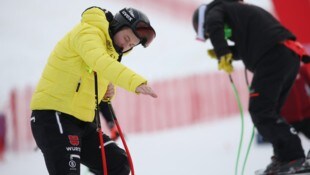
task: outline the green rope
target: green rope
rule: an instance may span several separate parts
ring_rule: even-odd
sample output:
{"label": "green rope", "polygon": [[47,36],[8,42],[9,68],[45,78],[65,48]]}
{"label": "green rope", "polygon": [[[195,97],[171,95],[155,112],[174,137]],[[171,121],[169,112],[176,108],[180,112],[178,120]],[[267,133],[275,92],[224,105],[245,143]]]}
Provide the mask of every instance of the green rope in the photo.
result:
{"label": "green rope", "polygon": [[[240,156],[243,141],[244,129],[244,117],[243,110],[241,102],[239,95],[239,94],[231,76],[230,74],[229,76],[230,80],[233,88],[235,97],[237,101],[240,112],[241,118],[241,131],[240,142],[239,142],[237,158],[235,168],[235,175],[239,174],[238,173],[238,171]],[[244,173],[246,165],[249,155],[254,138],[255,132],[255,128],[253,125],[252,129],[251,138],[247,148],[246,156],[245,157],[242,168],[242,175],[244,175]],[[250,90],[249,84],[248,86]],[[248,84],[248,81],[247,83]]]}
{"label": "green rope", "polygon": [[251,148],[254,138],[255,132],[255,128],[253,125],[252,130],[252,132],[250,142],[249,142],[247,150],[245,159],[243,164],[242,171],[242,175],[244,174],[245,169],[246,165],[250,150],[251,150]]}
{"label": "green rope", "polygon": [[[246,165],[248,159],[249,153],[251,149],[252,144],[254,139],[255,131],[255,127],[253,124],[252,130],[250,142],[249,142],[245,158],[243,164],[242,171],[242,175],[244,175],[244,173]],[[248,80],[247,71],[245,68],[245,73],[246,83],[248,87],[248,91],[250,92],[250,88],[251,90]]]}
{"label": "green rope", "polygon": [[241,131],[239,144],[238,149],[237,158],[235,166],[235,175],[239,174],[238,173],[239,162],[241,150],[242,148],[243,139],[244,131],[244,120],[243,109],[242,107],[240,98],[236,87],[232,79],[231,75],[229,75],[230,80],[234,93],[235,97],[237,101],[239,110],[241,115]]}

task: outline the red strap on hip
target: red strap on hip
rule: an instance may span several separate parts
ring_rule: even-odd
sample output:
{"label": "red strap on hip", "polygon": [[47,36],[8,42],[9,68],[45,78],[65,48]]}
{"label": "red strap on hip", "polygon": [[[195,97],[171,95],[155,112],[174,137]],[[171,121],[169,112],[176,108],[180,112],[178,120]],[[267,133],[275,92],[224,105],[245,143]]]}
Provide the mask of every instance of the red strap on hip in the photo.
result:
{"label": "red strap on hip", "polygon": [[307,55],[307,53],[305,49],[302,45],[302,44],[297,41],[289,40],[284,40],[286,41],[282,42],[286,47],[290,49],[297,54],[300,58],[301,60],[303,56]]}

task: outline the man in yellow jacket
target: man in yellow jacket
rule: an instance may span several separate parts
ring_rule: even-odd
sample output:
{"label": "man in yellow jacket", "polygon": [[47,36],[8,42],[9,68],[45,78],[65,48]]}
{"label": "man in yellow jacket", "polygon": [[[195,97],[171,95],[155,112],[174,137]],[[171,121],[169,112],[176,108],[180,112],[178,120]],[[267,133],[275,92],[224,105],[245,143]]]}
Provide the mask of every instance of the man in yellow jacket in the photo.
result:
{"label": "man in yellow jacket", "polygon": [[[114,16],[109,12],[98,7],[90,7],[83,12],[81,22],[72,29],[63,39],[59,41],[50,55],[46,66],[43,72],[32,98],[31,105],[32,112],[31,119],[31,124],[33,135],[38,146],[43,153],[49,174],[56,175],[68,174],[72,175],[76,175],[80,174],[80,163],[85,165],[97,174],[103,174],[98,135],[94,121],[96,104],[95,99],[95,82],[94,74],[96,71],[98,82],[98,98],[102,99],[109,96],[108,87],[110,83],[121,87],[131,92],[144,94],[157,98],[156,93],[147,84],[146,80],[119,62],[123,54],[141,43],[145,48],[150,44],[155,37],[155,32],[145,14],[133,8],[125,8],[121,10]],[[113,142],[104,134],[105,148],[109,175],[128,175],[130,172],[126,153]]]}

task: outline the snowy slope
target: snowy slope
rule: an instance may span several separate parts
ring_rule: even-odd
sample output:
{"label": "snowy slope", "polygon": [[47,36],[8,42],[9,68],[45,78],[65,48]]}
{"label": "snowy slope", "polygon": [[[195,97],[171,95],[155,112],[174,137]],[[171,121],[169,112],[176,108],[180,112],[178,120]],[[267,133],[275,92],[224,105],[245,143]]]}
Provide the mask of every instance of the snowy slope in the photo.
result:
{"label": "snowy slope", "polygon": [[[235,170],[235,165],[240,133],[240,118],[236,116],[232,118],[207,124],[199,124],[194,126],[165,131],[159,133],[135,135],[127,135],[127,142],[133,158],[135,169],[137,175],[233,175]],[[6,155],[4,163],[0,163],[0,175],[15,175],[20,174],[43,175],[47,174],[42,155],[39,151],[35,152],[31,151],[26,153],[16,154],[10,153]],[[255,143],[252,148],[246,168],[245,175],[250,175],[254,174],[254,170],[265,167],[269,162],[269,158],[271,154],[272,150],[270,145],[259,146]],[[239,164],[242,165],[246,149],[251,132],[252,124],[247,115],[245,121],[245,132],[241,158]],[[309,140],[303,139],[304,149],[309,150],[310,146]],[[85,166],[81,171],[83,175],[87,175]],[[241,174],[241,165],[239,168],[239,174]]]}

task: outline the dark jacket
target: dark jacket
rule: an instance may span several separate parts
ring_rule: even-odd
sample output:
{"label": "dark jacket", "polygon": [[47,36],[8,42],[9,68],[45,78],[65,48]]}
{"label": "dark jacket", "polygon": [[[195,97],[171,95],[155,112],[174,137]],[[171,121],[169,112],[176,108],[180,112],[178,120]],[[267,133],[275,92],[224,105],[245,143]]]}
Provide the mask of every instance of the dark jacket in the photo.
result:
{"label": "dark jacket", "polygon": [[232,35],[229,39],[235,43],[235,47],[238,53],[245,65],[250,71],[254,71],[256,66],[260,59],[264,59],[263,55],[269,50],[277,44],[287,39],[295,40],[296,39],[294,35],[280,24],[270,13],[259,7],[252,5],[237,2],[233,2],[216,0],[208,5],[205,17],[205,29],[208,33],[217,55],[219,57],[231,52],[225,39],[224,34],[224,25],[228,25],[232,31]]}

